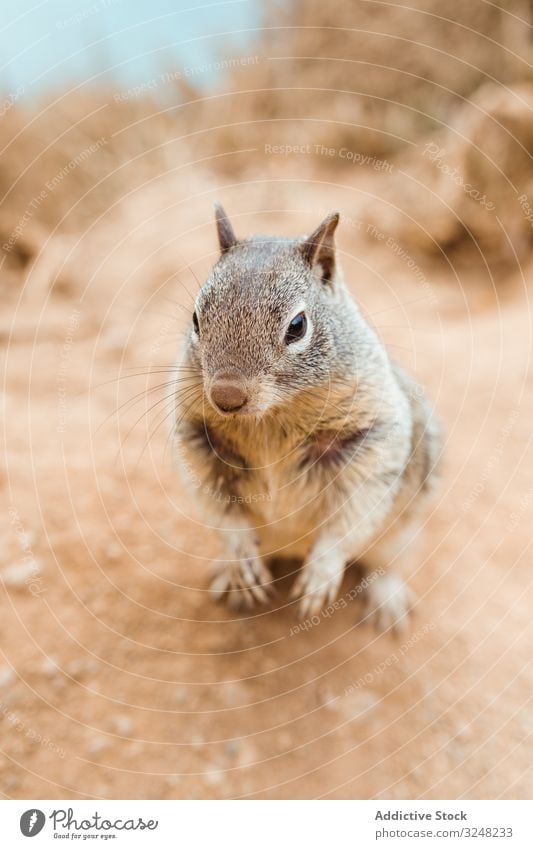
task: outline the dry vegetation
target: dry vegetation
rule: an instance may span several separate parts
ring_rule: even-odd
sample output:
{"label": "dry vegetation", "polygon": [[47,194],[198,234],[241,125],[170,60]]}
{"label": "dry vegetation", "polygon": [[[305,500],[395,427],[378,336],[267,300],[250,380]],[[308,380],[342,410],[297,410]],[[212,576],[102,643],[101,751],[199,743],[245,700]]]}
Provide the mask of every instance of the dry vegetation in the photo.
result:
{"label": "dry vegetation", "polygon": [[[220,797],[237,796],[528,797],[532,791],[530,750],[531,646],[531,321],[530,312],[533,96],[529,3],[414,3],[409,10],[385,3],[295,2],[270,8],[265,29],[249,50],[258,61],[231,68],[210,92],[179,81],[163,83],[151,98],[108,89],[57,92],[45,103],[14,103],[0,122],[0,240],[3,246],[0,335],[4,351],[5,460],[1,471],[3,615],[0,624],[0,731],[5,759],[0,766],[0,791],[7,797]],[[410,579],[420,599],[407,647],[355,625],[361,611],[354,605],[291,638],[297,614],[286,598],[287,576],[281,576],[277,609],[235,621],[207,598],[207,567],[216,550],[215,536],[199,525],[170,467],[166,420],[171,410],[160,366],[170,364],[198,282],[216,255],[210,208],[214,199],[224,200],[240,232],[306,232],[332,207],[343,213],[339,247],[352,290],[394,354],[411,369],[434,400],[447,430],[447,463],[442,487]],[[268,153],[268,145],[303,145],[310,152]]]}

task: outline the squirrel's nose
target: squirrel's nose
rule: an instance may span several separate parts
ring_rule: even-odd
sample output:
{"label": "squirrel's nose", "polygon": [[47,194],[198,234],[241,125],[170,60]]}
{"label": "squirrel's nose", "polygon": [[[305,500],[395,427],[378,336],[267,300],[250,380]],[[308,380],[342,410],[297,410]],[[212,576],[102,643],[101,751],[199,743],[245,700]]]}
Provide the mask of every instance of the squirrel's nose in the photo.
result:
{"label": "squirrel's nose", "polygon": [[242,408],[247,400],[247,396],[242,386],[237,382],[235,377],[226,377],[220,376],[212,383],[210,392],[211,400],[215,407],[224,412],[235,412]]}

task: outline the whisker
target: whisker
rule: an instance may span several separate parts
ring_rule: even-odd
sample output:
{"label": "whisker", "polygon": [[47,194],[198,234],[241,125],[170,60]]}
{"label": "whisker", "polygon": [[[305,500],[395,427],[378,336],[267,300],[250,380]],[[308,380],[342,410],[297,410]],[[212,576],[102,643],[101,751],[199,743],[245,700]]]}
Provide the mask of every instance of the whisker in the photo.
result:
{"label": "whisker", "polygon": [[[187,260],[185,260],[185,264],[193,276],[199,288],[201,288],[201,284],[196,274],[190,264]],[[180,258],[183,263],[184,259],[182,254],[178,251],[177,252],[177,253]]]}
{"label": "whisker", "polygon": [[97,434],[113,416],[118,415],[122,409],[131,408],[137,404],[141,400],[154,392],[174,385],[177,383],[189,381],[193,378],[187,377],[183,378],[178,378],[155,385],[157,386],[150,387],[138,393],[118,406],[110,413],[109,413],[96,429],[94,433]]}
{"label": "whisker", "polygon": [[191,314],[190,308],[189,308],[179,302],[172,299],[162,294],[158,294],[158,296],[169,303],[173,306],[176,306],[182,309],[189,317]]}
{"label": "whisker", "polygon": [[[176,277],[177,281],[183,288],[191,300],[192,305],[194,310],[194,306],[196,299],[191,293],[185,285],[183,281],[179,276],[181,269],[177,271],[168,279],[172,279],[172,277]],[[193,275],[200,289],[200,284],[193,272]],[[185,263],[190,271],[191,270],[189,264]],[[182,262],[184,257],[181,257]],[[177,253],[179,257],[179,252],[177,252]]]}
{"label": "whisker", "polygon": [[172,392],[153,404],[146,410],[143,413],[134,423],[129,429],[123,440],[121,440],[120,448],[115,458],[115,464],[118,458],[126,443],[131,434],[140,422],[154,409],[159,405],[167,401],[171,398],[179,397],[178,393]]}
{"label": "whisker", "polygon": [[[149,444],[159,429],[175,412],[176,408],[176,405],[173,400],[172,403],[165,407],[163,418],[158,422],[152,432],[149,434],[145,444],[138,458],[135,468],[139,465]],[[198,391],[198,387],[194,387],[183,400],[182,398],[179,404],[183,405],[185,401],[193,395],[195,391]],[[196,401],[194,400],[187,408],[187,410],[191,409]],[[166,444],[163,455],[163,460],[166,448]]]}
{"label": "whisker", "polygon": [[[171,374],[177,369],[169,368],[161,369],[143,372],[137,372],[125,375],[119,375],[106,381],[90,386],[88,390],[83,390],[76,394],[79,396],[84,395],[87,391],[91,392],[92,391],[117,382],[121,380],[148,376],[154,374]],[[198,377],[198,370],[190,368],[191,375],[194,371]],[[177,381],[180,378],[176,378]]]}
{"label": "whisker", "polygon": [[134,369],[149,369],[180,370],[194,370],[198,371],[199,367],[193,365],[174,363],[169,364],[157,363],[150,363],[146,364],[141,364],[129,366],[122,366],[122,370],[126,371]]}
{"label": "whisker", "polygon": [[[180,415],[176,420],[174,427],[171,430],[167,439],[166,443],[163,457],[164,457],[169,443],[171,438],[176,432],[180,425],[189,413],[196,402],[195,400],[182,410]],[[206,437],[207,435],[207,429],[205,429]],[[201,397],[203,393],[201,391],[200,396]],[[205,419],[204,421],[204,428],[205,426]],[[205,405],[205,398],[204,403]]]}
{"label": "whisker", "polygon": [[[170,428],[165,444],[163,451],[162,462],[165,462],[165,458],[170,444],[173,437],[175,436],[177,427],[179,422]],[[198,400],[194,399],[188,406],[185,411],[187,415],[197,402]],[[168,417],[172,414],[172,410]],[[180,417],[180,422],[183,417]]]}

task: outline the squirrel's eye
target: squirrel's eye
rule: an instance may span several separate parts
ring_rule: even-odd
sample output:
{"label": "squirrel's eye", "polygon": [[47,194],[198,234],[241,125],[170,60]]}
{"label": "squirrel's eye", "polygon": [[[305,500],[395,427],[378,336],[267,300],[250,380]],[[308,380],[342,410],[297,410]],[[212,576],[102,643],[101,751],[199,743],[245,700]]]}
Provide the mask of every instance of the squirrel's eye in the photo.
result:
{"label": "squirrel's eye", "polygon": [[305,313],[301,312],[292,319],[287,330],[285,337],[286,344],[290,344],[304,337],[307,329],[307,319]]}
{"label": "squirrel's eye", "polygon": [[198,336],[200,331],[198,319],[196,311],[194,312],[193,313],[192,320],[194,331]]}

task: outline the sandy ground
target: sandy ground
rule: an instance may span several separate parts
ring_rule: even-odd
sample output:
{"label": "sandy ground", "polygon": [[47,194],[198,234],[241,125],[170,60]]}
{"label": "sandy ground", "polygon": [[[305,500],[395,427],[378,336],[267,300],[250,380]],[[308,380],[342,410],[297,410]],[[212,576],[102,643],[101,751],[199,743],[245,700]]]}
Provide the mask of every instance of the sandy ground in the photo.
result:
{"label": "sandy ground", "polygon": [[[357,216],[352,189],[332,186],[325,177],[319,184],[219,187],[149,186],[87,228],[79,242],[63,244],[59,270],[51,246],[25,281],[15,273],[4,278],[1,332],[8,370],[4,381],[5,465],[1,472],[2,594],[0,681],[0,792],[6,797],[27,798],[293,798],[526,798],[533,793],[530,738],[532,732],[531,441],[531,363],[530,266],[492,273],[480,260],[457,263],[401,255],[380,237],[367,238],[348,218]],[[236,216],[238,232],[308,232],[324,211],[338,206],[346,218],[338,236],[344,267],[354,293],[394,355],[414,373],[434,401],[445,427],[446,457],[441,487],[427,520],[408,580],[419,598],[408,632],[399,640],[359,623],[362,608],[354,601],[303,632],[293,633],[299,615],[286,594],[292,577],[281,574],[275,606],[254,615],[235,616],[210,601],[207,591],[209,561],[217,554],[216,536],[200,524],[171,467],[167,437],[168,387],[145,391],[164,382],[197,284],[215,255],[210,202],[220,196],[230,210],[268,209],[272,212]],[[355,578],[347,574],[343,594]]]}

